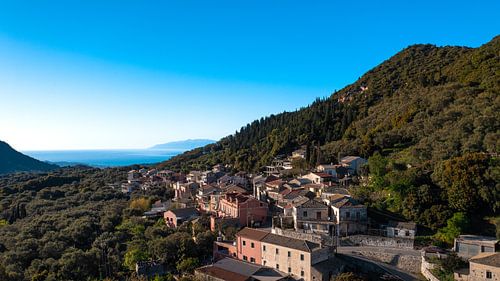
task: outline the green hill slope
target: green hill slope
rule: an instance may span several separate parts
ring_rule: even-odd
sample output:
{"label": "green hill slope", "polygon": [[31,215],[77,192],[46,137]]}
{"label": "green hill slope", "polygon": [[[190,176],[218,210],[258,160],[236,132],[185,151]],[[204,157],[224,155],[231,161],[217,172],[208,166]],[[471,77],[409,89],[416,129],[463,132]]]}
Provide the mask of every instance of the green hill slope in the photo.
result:
{"label": "green hill slope", "polygon": [[0,141],[0,174],[4,174],[16,172],[46,171],[53,170],[59,167],[58,166],[49,164],[35,159],[25,155],[15,150],[5,142]]}
{"label": "green hill slope", "polygon": [[257,120],[246,126],[233,135],[224,138],[217,143],[184,153],[162,164],[172,168],[202,168],[220,162],[234,164],[236,169],[255,171],[268,164],[274,156],[290,152],[301,145],[310,145],[311,155],[318,154],[311,161],[334,161],[338,154],[357,154],[368,157],[375,151],[390,151],[412,163],[420,163],[427,160],[442,160],[468,152],[497,152],[499,147],[499,87],[500,75],[499,66],[500,36],[479,48],[451,47],[438,47],[431,45],[418,45],[410,46],[365,74],[358,81],[325,99],[319,99],[310,105],[294,112],[286,112]]}

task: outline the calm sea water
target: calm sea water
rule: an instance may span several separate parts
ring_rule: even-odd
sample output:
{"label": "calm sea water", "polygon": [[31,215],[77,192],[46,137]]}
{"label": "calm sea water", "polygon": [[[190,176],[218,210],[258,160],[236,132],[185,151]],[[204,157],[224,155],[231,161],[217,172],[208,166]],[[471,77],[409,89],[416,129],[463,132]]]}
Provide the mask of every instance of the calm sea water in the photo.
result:
{"label": "calm sea water", "polygon": [[52,162],[60,165],[69,164],[83,164],[98,167],[108,167],[125,166],[135,164],[151,164],[161,162],[167,160],[183,151],[162,150],[148,149],[141,150],[72,150],[50,151],[23,151],[23,153],[39,160]]}

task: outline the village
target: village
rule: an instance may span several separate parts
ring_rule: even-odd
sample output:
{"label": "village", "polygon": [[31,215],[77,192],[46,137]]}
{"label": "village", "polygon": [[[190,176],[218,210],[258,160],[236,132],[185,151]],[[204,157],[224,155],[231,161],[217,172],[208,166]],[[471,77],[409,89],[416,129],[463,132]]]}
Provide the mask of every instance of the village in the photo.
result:
{"label": "village", "polygon": [[[187,223],[194,223],[202,217],[208,218],[210,230],[217,234],[210,263],[196,269],[194,274],[201,280],[317,280],[328,281],[347,269],[370,275],[376,273],[384,280],[440,280],[433,275],[433,270],[438,260],[456,254],[469,262],[469,266],[455,272],[454,280],[500,280],[500,269],[498,265],[500,257],[500,242],[494,237],[463,235],[456,239],[453,249],[443,249],[433,246],[421,246],[416,240],[418,229],[417,224],[368,208],[350,195],[351,184],[364,181],[367,160],[358,156],[347,156],[340,158],[338,163],[322,164],[300,175],[292,175],[293,164],[305,157],[305,151],[302,147],[290,155],[278,157],[259,175],[232,171],[231,166],[219,164],[206,171],[191,171],[185,174],[168,170],[140,169],[129,171],[127,181],[115,186],[126,194],[136,191],[146,191],[154,187],[164,187],[174,191],[172,200],[155,202],[150,210],[143,214],[144,218],[158,219],[163,218],[168,227],[177,228]],[[160,264],[150,261],[143,261],[136,264],[137,274],[151,277],[164,271]]]}

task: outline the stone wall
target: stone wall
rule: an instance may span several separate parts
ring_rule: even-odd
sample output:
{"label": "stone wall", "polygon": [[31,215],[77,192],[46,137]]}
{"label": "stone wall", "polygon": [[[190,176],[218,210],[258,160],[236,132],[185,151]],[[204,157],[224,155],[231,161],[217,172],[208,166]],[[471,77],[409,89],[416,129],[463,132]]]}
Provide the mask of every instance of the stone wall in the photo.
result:
{"label": "stone wall", "polygon": [[392,238],[380,236],[358,235],[352,235],[350,236],[341,238],[340,242],[341,246],[353,246],[351,245],[360,246],[366,246],[387,247],[396,248],[413,249],[414,245],[414,239],[396,238]]}
{"label": "stone wall", "polygon": [[421,269],[421,257],[417,256],[407,255],[403,255],[391,253],[380,252],[370,251],[365,251],[361,250],[354,253],[372,260],[374,260],[382,262],[388,264],[392,265],[404,271],[415,273],[420,273]]}
{"label": "stone wall", "polygon": [[435,266],[434,264],[427,262],[424,256],[422,256],[421,261],[421,271],[422,275],[427,279],[425,280],[434,281],[441,281],[433,275],[431,271]]}

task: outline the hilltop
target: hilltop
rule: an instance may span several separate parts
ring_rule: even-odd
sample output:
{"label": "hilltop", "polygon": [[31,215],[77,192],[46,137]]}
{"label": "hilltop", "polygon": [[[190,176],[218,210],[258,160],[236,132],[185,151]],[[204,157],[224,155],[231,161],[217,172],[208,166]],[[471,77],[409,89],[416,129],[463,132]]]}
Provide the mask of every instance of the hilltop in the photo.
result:
{"label": "hilltop", "polygon": [[277,155],[286,154],[303,145],[308,146],[310,164],[335,161],[339,155],[355,154],[367,157],[378,151],[411,165],[418,165],[430,160],[434,163],[470,152],[483,152],[494,153],[499,151],[500,105],[499,64],[500,36],[478,48],[425,45],[414,45],[408,47],[369,71],[354,83],[326,98],[316,100],[310,105],[293,112],[285,112],[259,119],[243,127],[235,134],[225,137],[216,143],[181,154],[161,164],[172,169],[202,169],[217,163],[233,164],[236,170],[257,171],[269,163]]}
{"label": "hilltop", "polygon": [[46,163],[33,158],[23,154],[15,150],[8,144],[6,142],[0,141],[0,174],[5,174],[17,172],[33,172],[48,171],[53,170],[58,168],[58,166]]}

